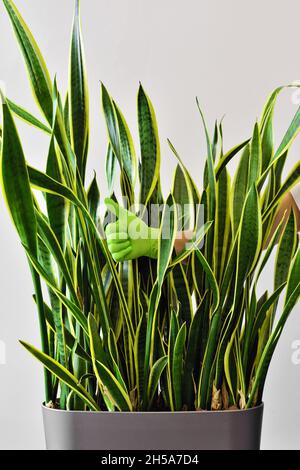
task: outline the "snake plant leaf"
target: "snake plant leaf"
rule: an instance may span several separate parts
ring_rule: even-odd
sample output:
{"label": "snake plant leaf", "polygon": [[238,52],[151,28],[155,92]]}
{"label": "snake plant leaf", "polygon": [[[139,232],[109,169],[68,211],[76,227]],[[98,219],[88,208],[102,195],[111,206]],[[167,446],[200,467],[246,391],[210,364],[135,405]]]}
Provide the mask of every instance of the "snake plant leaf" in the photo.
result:
{"label": "snake plant leaf", "polygon": [[204,354],[203,362],[203,366],[201,370],[198,388],[196,401],[197,407],[204,409],[208,406],[211,399],[209,395],[209,383],[212,371],[212,367],[218,344],[220,332],[221,310],[217,309],[211,319],[209,334]]}
{"label": "snake plant leaf", "polygon": [[[55,330],[57,342],[57,347],[60,359],[63,366],[66,366],[67,361],[65,340],[64,333],[64,326],[62,314],[62,307],[61,303],[57,297],[49,287],[48,291],[52,309],[55,326]],[[56,273],[55,273],[51,254],[47,247],[38,235],[38,259],[46,272],[48,272],[49,277],[53,284],[57,286]],[[38,234],[40,232],[38,227]],[[44,309],[45,311],[45,302],[44,304]]]}
{"label": "snake plant leaf", "polygon": [[[90,364],[92,363],[92,360],[88,353],[85,350],[83,345],[78,342],[78,341],[69,330],[65,326],[64,331],[64,335],[66,347],[71,351],[74,347],[75,345],[75,353]],[[53,316],[53,313],[50,307],[45,303],[44,302],[44,306],[45,316],[50,329],[55,333],[56,333],[56,328]]]}
{"label": "snake plant leaf", "polygon": [[243,211],[239,230],[236,277],[235,284],[235,295],[234,306],[236,307],[240,298],[241,293],[244,282],[251,271],[257,260],[258,255],[261,249],[262,235],[260,204],[258,194],[256,187],[252,185],[246,199]]}
{"label": "snake plant leaf", "polygon": [[273,158],[272,161],[273,162],[278,159],[288,150],[300,131],[300,107],[299,107],[283,139],[275,153]]}
{"label": "snake plant leaf", "polygon": [[68,140],[71,141],[70,119],[70,104],[69,93],[67,92],[65,99],[63,111],[63,117],[64,125],[66,132]]}
{"label": "snake plant leaf", "polygon": [[[262,202],[261,209],[263,214],[265,214],[266,209],[274,198],[275,192],[276,177],[275,174],[275,167],[271,170],[269,178],[262,196]],[[277,215],[275,206],[269,213],[266,217],[263,217],[263,235],[264,245],[267,243],[268,239],[267,237],[270,236],[270,231],[272,230],[274,217],[278,216]]]}
{"label": "snake plant leaf", "polygon": [[[94,235],[99,246],[108,264],[123,307],[123,312],[129,329],[130,339],[133,342],[134,335],[132,322],[123,289],[121,285],[119,277],[110,254],[101,234],[99,232],[89,212],[85,206],[68,187],[54,180],[50,177],[36,169],[27,166],[28,169],[31,185],[36,188],[44,192],[58,195],[66,198],[81,210],[88,225]],[[107,323],[106,328],[109,324],[109,319],[106,314],[106,308],[100,309],[105,315],[104,319]],[[101,284],[97,282],[97,286],[101,289]],[[104,302],[105,304],[105,299],[103,297]],[[101,299],[99,300],[102,305]]]}
{"label": "snake plant leaf", "polygon": [[67,183],[70,187],[74,184],[74,180],[76,171],[76,157],[73,151],[71,144],[69,140],[69,130],[68,126],[65,126],[65,119],[64,110],[60,94],[57,87],[57,82],[55,77],[53,88],[53,133],[60,150],[62,158],[62,167],[64,172],[64,176]]}
{"label": "snake plant leaf", "polygon": [[14,3],[10,0],[2,0],[9,16],[26,65],[33,93],[41,109],[49,124],[52,125],[52,112],[53,108],[52,101],[52,85],[49,73],[43,57],[39,48],[28,27],[24,21],[20,13]]}
{"label": "snake plant leaf", "polygon": [[260,121],[260,129],[264,129],[265,125],[266,127],[266,122],[270,113],[274,111],[275,104],[279,94],[287,87],[283,86],[279,86],[271,93],[266,102],[264,106]]}
{"label": "snake plant leaf", "polygon": [[287,288],[286,293],[285,300],[285,304],[287,304],[292,294],[295,290],[297,287],[299,281],[300,267],[300,252],[299,248],[294,257],[289,271]]}
{"label": "snake plant leaf", "polygon": [[235,176],[232,189],[232,225],[233,233],[236,234],[240,223],[242,213],[245,200],[247,194],[248,178],[249,167],[250,149],[248,145],[243,150]]}
{"label": "snake plant leaf", "polygon": [[200,209],[200,205],[201,197],[197,187],[195,183],[183,161],[172,143],[168,138],[167,142],[171,150],[178,161],[180,165],[181,169],[184,174],[184,178],[186,183],[188,187],[188,193],[192,195],[193,205],[194,203],[194,209],[195,225],[197,226],[198,213]]}
{"label": "snake plant leaf", "polygon": [[119,138],[120,156],[122,163],[122,165],[132,186],[134,186],[136,175],[137,162],[133,139],[126,121],[120,109],[117,104],[113,100],[113,105],[118,126],[119,134]]}
{"label": "snake plant leaf", "polygon": [[49,225],[39,211],[36,211],[36,216],[38,224],[39,229],[43,235],[43,241],[53,256],[58,265],[59,268],[64,277],[71,295],[72,301],[76,304],[78,304],[77,294],[76,293],[71,274],[68,267],[65,259],[64,254],[54,233]]}
{"label": "snake plant leaf", "polygon": [[57,296],[62,303],[66,306],[83,329],[86,333],[88,331],[86,318],[83,313],[78,306],[69,299],[58,289],[56,285],[53,284],[51,277],[48,273],[43,267],[37,258],[33,253],[29,251],[24,247],[27,253],[27,255],[35,269],[44,280],[51,289]]}
{"label": "snake plant leaf", "polygon": [[132,270],[132,263],[130,262],[123,262],[119,269],[120,275],[120,277],[124,291],[127,301],[129,308],[129,309],[133,308],[133,297],[132,286],[133,282],[132,275],[133,277]]}
{"label": "snake plant leaf", "polygon": [[108,367],[109,365],[109,361],[107,353],[104,350],[101,339],[99,333],[99,328],[96,321],[95,317],[91,314],[89,314],[88,319],[88,325],[90,340],[92,340],[93,341],[92,346],[92,357],[93,359],[93,354],[95,360],[102,363],[103,364]]}
{"label": "snake plant leaf", "polygon": [[187,259],[194,251],[195,250],[195,246],[199,248],[206,234],[213,224],[213,222],[206,222],[205,224],[200,227],[195,236],[192,243],[190,243],[190,247],[183,250],[182,252],[172,259],[169,265],[169,270],[171,270],[180,263],[181,263]]}
{"label": "snake plant leaf", "polygon": [[168,392],[169,398],[169,402],[171,410],[174,411],[174,400],[173,379],[172,374],[173,368],[173,364],[174,348],[177,336],[180,328],[176,312],[173,309],[171,312],[170,325],[168,335],[168,359],[167,382]]}
{"label": "snake plant leaf", "polygon": [[258,281],[261,274],[262,274],[263,270],[267,263],[272,253],[274,248],[278,242],[282,233],[282,230],[285,222],[284,217],[283,217],[275,231],[270,241],[269,242],[259,267],[256,273],[255,283],[256,285]]}
{"label": "snake plant leaf", "polygon": [[196,304],[199,304],[204,294],[204,279],[202,267],[195,253],[195,251],[192,255],[191,260],[189,266],[190,273],[189,274],[191,277],[193,281],[195,290],[195,300]]}
{"label": "snake plant leaf", "polygon": [[[210,138],[205,120],[204,115],[201,109],[197,98],[196,100],[198,108],[202,121],[204,129],[206,141],[207,151],[207,157],[205,165],[206,170],[204,172],[204,187],[207,193],[207,208],[208,220],[216,220],[216,177],[214,169],[214,162],[212,152],[212,146]],[[212,229],[207,235],[205,246],[205,255],[207,260],[210,265],[214,268],[215,262],[214,245],[215,241],[215,234]]]}
{"label": "snake plant leaf", "polygon": [[146,331],[147,323],[144,314],[143,314],[140,319],[137,329],[136,334],[134,345],[134,355],[135,367],[137,382],[137,389],[139,401],[142,402],[144,395],[145,390],[144,375],[145,348],[146,335]]}
{"label": "snake plant leaf", "polygon": [[[221,315],[222,312],[218,311],[212,319],[211,338],[209,336],[207,347],[207,353],[211,354],[215,362],[214,379],[214,383],[218,391],[222,386],[224,371],[224,357],[227,345],[233,330],[232,325],[232,298],[226,307],[226,311]],[[203,391],[200,397],[205,404],[205,395],[203,396],[206,389],[203,385]],[[203,372],[203,376],[208,382],[210,375],[208,369],[206,372],[206,377]],[[214,363],[212,362],[208,362],[207,369]],[[222,322],[220,326],[219,322],[221,317]],[[216,337],[217,339],[217,347],[216,344]]]}
{"label": "snake plant leaf", "polygon": [[107,367],[97,359],[95,346],[99,342],[99,338],[97,326],[94,318],[90,313],[88,320],[90,343],[91,353],[93,361],[94,371],[96,375],[99,385],[103,391],[103,392],[114,405],[121,411],[132,411],[132,406],[128,395],[116,378],[109,369],[108,367]]}
{"label": "snake plant leaf", "polygon": [[248,145],[250,141],[250,139],[248,139],[237,145],[231,149],[221,158],[216,167],[215,172],[216,176],[216,180],[218,180],[223,170],[227,165],[234,157],[236,155]]}
{"label": "snake plant leaf", "polygon": [[298,242],[297,233],[297,226],[294,212],[292,210],[288,220],[284,231],[282,235],[278,246],[275,264],[274,285],[275,291],[282,283],[286,282],[289,274],[289,270],[293,256],[297,247]]}
{"label": "snake plant leaf", "polygon": [[[207,147],[207,172],[209,187],[209,220],[215,220],[216,202],[216,177],[214,169],[214,163],[212,153],[212,147],[206,124],[203,113],[200,107],[198,99],[196,100],[197,104],[203,124],[205,135]],[[213,259],[212,258],[212,254],[213,253],[209,252],[209,260]],[[210,242],[213,243],[213,237]],[[211,247],[208,249],[210,250],[213,248]]]}
{"label": "snake plant leaf", "polygon": [[128,393],[127,386],[124,380],[120,367],[120,361],[119,354],[118,352],[116,339],[114,333],[112,329],[109,330],[108,346],[109,354],[110,358],[109,358],[112,364],[112,368],[115,376],[118,381],[125,391]]}
{"label": "snake plant leaf", "polygon": [[157,271],[157,279],[152,289],[149,304],[149,310],[147,324],[146,344],[145,351],[145,359],[144,374],[145,380],[149,371],[149,367],[153,365],[153,351],[156,328],[157,311],[163,284],[173,252],[175,240],[177,232],[177,212],[173,195],[170,194],[164,206],[161,225],[159,232]]}
{"label": "snake plant leaf", "polygon": [[183,320],[186,324],[188,329],[189,328],[192,320],[193,312],[192,297],[184,267],[179,263],[173,270],[173,279],[175,287],[177,299],[179,303],[180,307],[179,306],[180,315]]}
{"label": "snake plant leaf", "polygon": [[238,336],[237,334],[235,338],[234,351],[234,358],[236,366],[236,380],[237,384],[236,389],[238,390],[239,400],[239,408],[241,409],[245,409],[246,405],[246,380],[243,367],[242,361],[242,357],[241,344],[239,340]]}
{"label": "snake plant leaf", "polygon": [[[116,157],[119,163],[121,171],[121,185],[122,195],[128,199],[129,205],[132,205],[134,201],[134,192],[133,185],[135,177],[135,152],[131,135],[125,119],[117,105],[111,98],[103,83],[102,86],[102,107],[106,122],[107,131],[110,145],[107,164],[114,165],[113,157]],[[112,168],[108,167],[107,169],[109,173],[111,172],[109,184],[110,188],[112,184],[115,169],[114,166]]]}
{"label": "snake plant leaf", "polygon": [[196,251],[196,255],[207,277],[207,280],[212,291],[213,297],[212,311],[212,315],[217,309],[219,305],[220,299],[220,294],[218,285],[213,271],[206,259],[200,250],[197,247]]}
{"label": "snake plant leaf", "polygon": [[[112,371],[117,381],[125,392],[126,393],[128,393],[127,387],[122,375],[121,371],[120,371],[119,367],[116,362],[112,359]],[[108,370],[110,370],[109,368]]]}
{"label": "snake plant leaf", "polygon": [[[259,308],[257,300],[256,288],[256,284],[254,284],[251,294],[249,293],[250,297],[248,313],[247,311],[245,317],[245,323],[243,331],[242,354],[242,362],[244,369],[246,381],[248,377],[248,364],[249,344],[252,331],[257,311],[259,311]],[[267,295],[268,298],[268,292]]]}
{"label": "snake plant leaf", "polygon": [[28,247],[34,254],[37,254],[37,224],[35,215],[32,195],[29,180],[25,158],[21,143],[18,134],[9,106],[4,102],[2,106],[3,116],[3,141],[1,155],[1,181],[4,194],[8,208],[20,238],[22,243]]}
{"label": "snake plant leaf", "polygon": [[234,293],[234,286],[236,265],[238,246],[238,233],[234,239],[228,256],[228,260],[225,268],[223,277],[219,291],[220,291],[220,304],[223,308],[229,305],[233,301]]}
{"label": "snake plant leaf", "polygon": [[117,340],[114,332],[113,329],[110,329],[109,331],[108,346],[110,355],[114,362],[119,366],[120,362],[120,357],[118,349]]}
{"label": "snake plant leaf", "polygon": [[177,312],[173,309],[171,312],[170,324],[169,328],[168,349],[168,388],[170,403],[171,410],[174,410],[174,396],[172,372],[173,368],[174,349],[177,336],[180,328],[178,316]]}
{"label": "snake plant leaf", "polygon": [[234,406],[236,403],[236,399],[234,391],[234,386],[232,382],[232,375],[233,377],[235,371],[235,367],[237,370],[237,365],[236,363],[234,368],[232,360],[233,358],[233,347],[236,341],[237,328],[236,328],[233,333],[227,345],[224,356],[224,369],[226,380],[231,396],[232,402],[233,400]]}
{"label": "snake plant leaf", "polygon": [[111,144],[109,142],[108,146],[106,158],[106,176],[109,195],[111,196],[113,192],[115,176],[116,174],[116,157],[113,151]]}
{"label": "snake plant leaf", "polygon": [[38,360],[42,363],[44,367],[48,369],[52,374],[69,387],[82,399],[91,410],[96,411],[100,411],[100,408],[94,400],[80,383],[79,380],[64,367],[58,362],[51,357],[38,350],[31,345],[23,341],[20,341],[21,345],[27,350]]}
{"label": "snake plant leaf", "polygon": [[105,119],[108,136],[111,147],[114,153],[118,160],[122,169],[122,163],[120,155],[120,149],[119,132],[117,122],[116,115],[112,100],[106,88],[102,82],[101,85],[102,107]]}
{"label": "snake plant leaf", "polygon": [[[76,345],[74,345],[74,348],[70,355],[69,361],[72,361],[72,365],[71,365],[73,373],[76,377],[80,377],[80,381],[82,381],[82,377],[86,375],[88,371],[86,362],[79,356],[75,354]],[[85,407],[84,403],[81,398],[75,395],[73,403],[73,410],[85,411]],[[75,334],[79,341],[84,341],[84,334],[79,324],[76,324],[75,329]]]}
{"label": "snake plant leaf", "polygon": [[70,188],[63,184],[55,180],[46,174],[32,167],[27,166],[27,168],[31,186],[36,189],[41,191],[47,194],[51,194],[63,197],[64,198],[73,204],[83,212],[86,217],[88,222],[94,233],[98,238],[102,242],[100,235],[95,225],[93,220],[84,203],[82,203]]}
{"label": "snake plant leaf", "polygon": [[222,118],[219,124],[219,132],[220,148],[219,161],[223,158],[224,154],[224,140],[223,123],[223,119],[225,118]]}
{"label": "snake plant leaf", "polygon": [[[62,197],[50,194],[46,194],[47,214],[48,212],[49,223],[63,251],[65,247],[66,230],[68,213],[68,205]],[[47,175],[57,181],[62,182],[62,173],[56,151],[54,137],[52,137],[51,140],[48,154],[46,171]]]}
{"label": "snake plant leaf", "polygon": [[88,148],[89,134],[89,102],[86,70],[83,44],[81,31],[80,18],[80,0],[75,0],[75,10],[71,42],[70,61],[69,95],[70,99],[70,121],[71,141],[77,160],[77,164],[81,178],[84,182],[85,178],[86,160]]}
{"label": "snake plant leaf", "polygon": [[140,204],[147,205],[159,182],[160,156],[160,146],[156,118],[152,103],[141,85],[140,85],[138,93],[138,118],[140,142],[141,154],[141,165],[140,170],[141,187],[140,194]]}
{"label": "snake plant leaf", "polygon": [[214,241],[215,265],[215,275],[218,282],[221,279],[228,254],[228,252],[230,241],[231,219],[230,204],[230,177],[226,168],[224,168],[217,183],[216,192],[217,190],[217,209],[216,226],[215,230],[216,234]]}
{"label": "snake plant leaf", "polygon": [[98,214],[100,202],[100,193],[99,188],[97,182],[96,174],[94,174],[94,176],[87,193],[89,211],[94,222],[97,226],[98,220]]}
{"label": "snake plant leaf", "polygon": [[293,168],[291,172],[289,174],[286,179],[282,184],[280,189],[275,196],[266,209],[263,214],[263,220],[267,219],[266,218],[270,213],[278,204],[283,196],[288,192],[299,182],[300,178],[300,162],[298,162]]}
{"label": "snake plant leaf", "polygon": [[[154,349],[154,343],[153,338],[155,338],[156,328],[157,311],[160,298],[161,294],[161,287],[160,289],[157,281],[156,281],[151,292],[149,303],[149,311],[147,321],[146,333],[145,344],[145,351],[143,373],[143,383],[146,383],[148,378],[150,369],[153,365]],[[145,400],[146,390],[144,387],[144,398]]]}
{"label": "snake plant leaf", "polygon": [[267,169],[273,157],[274,153],[274,139],[273,135],[274,131],[273,128],[274,106],[268,114],[262,132],[261,145],[262,143],[262,173]]}
{"label": "snake plant leaf", "polygon": [[198,381],[198,376],[200,365],[198,362],[200,347],[200,337],[204,315],[203,316],[203,311],[206,294],[200,303],[193,317],[191,325],[189,329],[184,370],[183,387],[183,397],[182,395],[183,404],[188,406],[190,410],[195,403],[195,385]]}
{"label": "snake plant leaf", "polygon": [[64,184],[63,184],[44,173],[28,165],[27,164],[27,168],[31,186],[36,189],[44,192],[50,194],[52,194],[63,197],[76,205],[77,203],[80,207],[82,205],[71,189]]}
{"label": "snake plant leaf", "polygon": [[[37,223],[34,210],[34,205],[25,158],[16,127],[9,107],[3,98],[3,136],[0,159],[0,174],[3,193],[11,216],[22,243],[36,256],[37,254]],[[30,263],[30,267],[35,293],[40,327],[42,348],[45,353],[49,353],[49,343],[47,333],[47,327],[44,315],[43,306],[44,306],[42,289],[40,279],[37,273]],[[52,387],[50,374],[45,370],[44,374],[45,378],[45,393],[47,401],[51,399]]]}
{"label": "snake plant leaf", "polygon": [[107,358],[105,353],[103,349],[102,343],[100,337],[98,333],[98,327],[95,318],[90,314],[88,318],[88,325],[90,341],[90,348],[92,359],[93,368],[96,376],[100,391],[101,391],[104,401],[109,411],[115,411],[115,407],[114,402],[111,398],[107,393],[99,376],[99,373],[97,365],[101,363],[107,366],[108,364]]}
{"label": "snake plant leaf", "polygon": [[286,286],[286,281],[280,286],[279,286],[267,300],[261,306],[256,314],[256,316],[250,336],[249,350],[245,349],[247,345],[245,345],[244,361],[245,363],[247,357],[249,358],[248,354],[250,349],[250,352],[253,347],[259,331],[262,327],[268,313],[273,306],[273,305],[277,303],[280,295],[283,291]]}
{"label": "snake plant leaf", "polygon": [[157,272],[157,279],[159,291],[161,289],[169,263],[171,259],[173,252],[175,240],[177,232],[177,213],[176,206],[174,198],[172,194],[170,194],[165,204],[163,212],[161,225],[159,235],[158,253]]}
{"label": "snake plant leaf", "polygon": [[258,123],[256,123],[254,129],[253,136],[250,145],[250,157],[249,161],[248,182],[248,189],[250,189],[252,185],[256,183],[259,178],[261,173],[262,163],[262,146],[259,128]]}
{"label": "snake plant leaf", "polygon": [[281,92],[289,88],[297,88],[300,86],[297,84],[293,83],[286,85],[277,87],[270,95],[264,106],[262,114],[260,121],[260,129],[262,130],[266,127],[266,123],[270,114],[274,113],[274,108],[278,97]]}
{"label": "snake plant leaf", "polygon": [[278,161],[274,163],[274,166],[272,167],[272,171],[271,173],[274,180],[273,184],[274,192],[273,194],[277,194],[277,192],[281,189],[282,183],[283,173],[288,155],[288,151],[286,151]]}
{"label": "snake plant leaf", "polygon": [[25,122],[41,130],[47,134],[51,134],[52,132],[51,128],[46,125],[30,113],[20,106],[13,102],[7,98],[6,97],[6,101],[10,108],[11,112]]}
{"label": "snake plant leaf", "polygon": [[187,327],[185,322],[180,329],[177,336],[174,347],[172,365],[172,381],[174,393],[174,406],[176,411],[180,411],[182,408],[182,385],[184,357],[185,350],[185,346]]}
{"label": "snake plant leaf", "polygon": [[120,181],[120,185],[122,196],[124,199],[128,201],[129,206],[132,206],[134,203],[134,192],[133,187],[125,171],[122,171],[121,174]]}
{"label": "snake plant leaf", "polygon": [[[247,408],[251,407],[255,401],[260,402],[269,366],[276,347],[279,340],[285,324],[290,314],[300,297],[300,283],[298,283],[293,291],[288,298],[286,298],[283,312],[275,327],[273,332],[269,338],[263,352],[256,370],[255,377],[247,403]],[[297,275],[298,280],[300,277],[299,264],[298,260],[299,254],[299,248],[295,259]],[[295,270],[292,274],[294,279]]]}
{"label": "snake plant leaf", "polygon": [[193,201],[193,196],[191,188],[189,182],[186,178],[186,174],[185,173],[179,164],[178,164],[174,173],[172,193],[176,204],[177,204],[178,218],[178,230],[187,230],[191,229],[193,215],[190,209],[192,205]]}
{"label": "snake plant leaf", "polygon": [[152,404],[159,385],[160,380],[161,376],[167,365],[168,361],[168,356],[164,356],[160,358],[154,363],[154,364],[151,370],[149,378],[148,391],[147,390],[148,396],[147,395],[148,402],[148,409],[150,409]]}
{"label": "snake plant leaf", "polygon": [[[276,151],[273,156],[268,166],[262,174],[260,179],[260,183],[263,182],[267,175],[274,166],[279,163],[282,158],[285,158],[287,153],[300,131],[300,107],[299,107],[281,143]],[[280,192],[278,194],[279,199],[276,200],[276,203],[284,193],[290,189],[290,188],[285,185],[283,185]],[[291,180],[290,184],[293,184],[299,177],[299,171],[294,178],[291,172]],[[287,182],[290,181],[288,177]]]}
{"label": "snake plant leaf", "polygon": [[[69,330],[68,328],[64,327],[64,332],[65,344],[67,348],[71,351],[75,347],[75,353],[83,359],[89,363],[92,363],[92,359],[85,350],[82,344],[81,345],[78,341]],[[54,316],[53,312],[49,306],[44,302],[44,307],[45,317],[50,329],[56,334],[56,325],[54,320]]]}
{"label": "snake plant leaf", "polygon": [[168,346],[170,358],[169,359],[170,367],[172,371],[173,357],[173,353],[176,340],[177,337],[179,332],[180,327],[177,314],[173,309],[171,312],[170,324],[169,333],[169,339]]}
{"label": "snake plant leaf", "polygon": [[[241,304],[243,297],[243,287],[247,278],[251,273],[256,264],[259,253],[261,249],[262,234],[261,221],[260,204],[257,190],[254,184],[248,193],[244,206],[237,240],[237,263],[234,286],[234,298],[229,297],[228,305],[232,305],[230,312],[227,316],[226,328],[223,325],[224,333],[219,348],[216,368],[217,372],[217,383],[219,387],[220,375],[220,370],[222,370],[224,357],[226,353],[227,379],[230,380],[231,392],[233,391],[232,380],[233,371],[229,371],[229,361],[231,361],[232,351],[239,323],[241,319]],[[216,315],[214,329],[218,330],[218,315]],[[200,399],[205,400],[204,394],[200,392]],[[222,285],[221,292],[221,298],[223,299],[224,292]],[[235,243],[234,244],[232,254],[234,256],[235,248]],[[231,266],[231,259],[229,263],[231,271],[234,265]],[[205,377],[207,385],[207,371]],[[224,280],[227,276],[227,273],[225,273]]]}
{"label": "snake plant leaf", "polygon": [[212,155],[214,163],[215,163],[217,154],[219,139],[219,125],[217,119],[215,122],[214,128],[214,132],[212,142]]}

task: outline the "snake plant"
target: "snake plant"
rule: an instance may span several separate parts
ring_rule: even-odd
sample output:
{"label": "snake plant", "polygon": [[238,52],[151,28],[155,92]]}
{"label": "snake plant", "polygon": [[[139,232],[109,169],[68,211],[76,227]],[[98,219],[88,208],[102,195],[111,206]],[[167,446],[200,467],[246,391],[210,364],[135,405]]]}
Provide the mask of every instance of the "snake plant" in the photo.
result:
{"label": "snake plant", "polygon": [[[273,117],[277,98],[284,87],[277,88],[269,98],[250,137],[224,153],[222,123],[217,123],[211,137],[198,102],[199,124],[204,125],[207,149],[202,191],[198,189],[174,146],[169,144],[177,163],[172,190],[167,199],[163,197],[160,178],[160,146],[155,112],[148,96],[140,84],[137,100],[140,150],[138,155],[129,129],[122,112],[105,87],[101,85],[102,109],[106,120],[108,141],[105,159],[109,196],[116,201],[120,193],[130,206],[138,202],[148,208],[158,204],[164,208],[159,220],[160,234],[157,260],[146,258],[116,263],[110,254],[104,232],[109,217],[99,212],[102,199],[96,177],[87,182],[86,170],[89,150],[89,97],[80,24],[79,0],[76,1],[70,55],[68,95],[62,100],[56,80],[52,80],[41,52],[27,25],[12,1],[3,0],[25,62],[34,97],[42,115],[38,118],[3,96],[1,139],[1,183],[8,208],[24,249],[32,277],[41,336],[41,349],[21,341],[22,345],[44,365],[45,403],[49,406],[72,410],[144,411],[149,410],[212,410],[253,407],[261,402],[268,367],[286,321],[300,296],[300,257],[295,216],[292,211],[287,222],[283,219],[265,250],[278,205],[284,195],[300,179],[300,162],[284,180],[283,173],[289,150],[300,129],[300,109],[296,114],[278,148],[274,148]],[[49,149],[43,172],[32,167],[25,156],[15,122],[19,117],[49,137]],[[180,224],[177,208],[184,205],[191,207],[191,221],[195,227],[198,223],[198,207],[202,207],[203,226],[199,237],[184,251],[177,256],[173,247]],[[275,249],[273,292],[262,292],[261,275]],[[239,161],[233,176],[228,165],[234,157]],[[165,225],[169,227],[169,237],[162,236]],[[120,175],[120,185],[115,184],[115,175]],[[170,205],[177,210],[168,212]]]}

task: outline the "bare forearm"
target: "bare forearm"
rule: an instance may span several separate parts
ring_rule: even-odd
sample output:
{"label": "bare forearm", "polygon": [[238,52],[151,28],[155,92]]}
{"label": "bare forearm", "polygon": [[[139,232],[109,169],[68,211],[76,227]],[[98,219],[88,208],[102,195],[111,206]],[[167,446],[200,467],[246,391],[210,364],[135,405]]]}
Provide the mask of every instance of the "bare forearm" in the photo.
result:
{"label": "bare forearm", "polygon": [[176,253],[177,255],[181,253],[185,248],[187,243],[188,243],[192,240],[193,236],[193,232],[188,230],[186,231],[178,232],[176,238],[175,243],[175,247]]}
{"label": "bare forearm", "polygon": [[[292,209],[295,214],[298,230],[300,232],[300,211],[291,193],[289,191],[283,198],[280,204],[278,209],[272,226],[267,240],[266,240],[264,248],[267,247],[275,232],[284,217],[284,222],[282,226],[282,230],[284,230],[285,224],[289,217]],[[185,248],[186,244],[190,242],[193,236],[193,231],[185,231],[183,232],[178,232],[175,242],[175,249],[177,254],[180,254]]]}
{"label": "bare forearm", "polygon": [[298,231],[300,231],[300,212],[299,208],[294,199],[291,193],[289,193],[290,196],[292,200],[292,207],[295,213],[296,218],[297,226]]}
{"label": "bare forearm", "polygon": [[283,220],[282,228],[282,232],[289,217],[292,210],[293,210],[295,214],[298,231],[300,230],[300,212],[298,207],[291,193],[289,192],[283,197],[278,209],[272,226],[268,238],[265,243],[265,248],[267,247],[273,236],[278,226],[281,222]]}

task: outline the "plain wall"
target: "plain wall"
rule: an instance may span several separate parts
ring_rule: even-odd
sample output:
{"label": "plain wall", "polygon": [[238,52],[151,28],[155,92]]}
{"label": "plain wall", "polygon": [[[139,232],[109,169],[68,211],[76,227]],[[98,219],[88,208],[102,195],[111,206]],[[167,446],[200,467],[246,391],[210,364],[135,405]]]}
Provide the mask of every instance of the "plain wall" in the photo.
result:
{"label": "plain wall", "polygon": [[[137,143],[136,96],[139,80],[143,83],[156,109],[162,146],[162,176],[165,195],[170,187],[174,161],[165,139],[171,139],[200,186],[205,154],[205,144],[199,116],[195,104],[195,95],[199,97],[211,129],[215,119],[224,115],[225,150],[248,137],[268,95],[276,86],[300,80],[299,26],[300,4],[298,0],[254,0],[250,1],[232,0],[99,0],[82,0],[82,20],[90,88],[91,110],[91,138],[89,175],[94,168],[98,173],[102,195],[106,192],[104,169],[106,134],[100,107],[100,80],[103,81],[125,114]],[[19,337],[39,347],[37,316],[31,297],[32,287],[25,257],[6,210],[2,197],[0,197],[0,340],[6,347],[6,364],[0,366],[0,449],[43,449],[44,443],[40,406],[43,397],[42,368],[18,343]],[[300,318],[298,305],[292,314],[280,341],[269,372],[264,399],[265,411],[262,445],[263,449],[300,449],[300,366],[292,363],[292,343],[300,339]],[[59,86],[64,94],[67,84],[69,44],[73,7],[73,0],[16,0],[44,55],[52,76],[57,73]],[[0,6],[0,78],[5,84],[7,96],[39,116],[39,112],[32,97],[22,59],[7,15],[1,1]],[[18,121],[27,159],[34,166],[45,168],[48,138]],[[283,93],[279,99],[276,114],[277,143],[281,138],[299,104],[299,96],[290,90]],[[300,145],[297,140],[289,157],[289,168],[298,160]],[[272,268],[268,269],[262,279],[263,288],[272,285]]]}

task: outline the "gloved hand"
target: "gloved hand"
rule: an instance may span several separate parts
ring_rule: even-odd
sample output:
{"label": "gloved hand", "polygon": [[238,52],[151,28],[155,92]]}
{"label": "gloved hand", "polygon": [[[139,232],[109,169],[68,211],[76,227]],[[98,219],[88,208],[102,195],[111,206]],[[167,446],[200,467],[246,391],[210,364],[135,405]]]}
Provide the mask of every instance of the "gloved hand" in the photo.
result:
{"label": "gloved hand", "polygon": [[108,247],[112,255],[113,259],[117,262],[136,259],[143,256],[156,259],[158,255],[158,247],[159,229],[150,227],[133,213],[123,208],[109,197],[105,201],[107,209],[115,215],[118,220],[115,222],[108,225],[105,231],[107,239]]}

